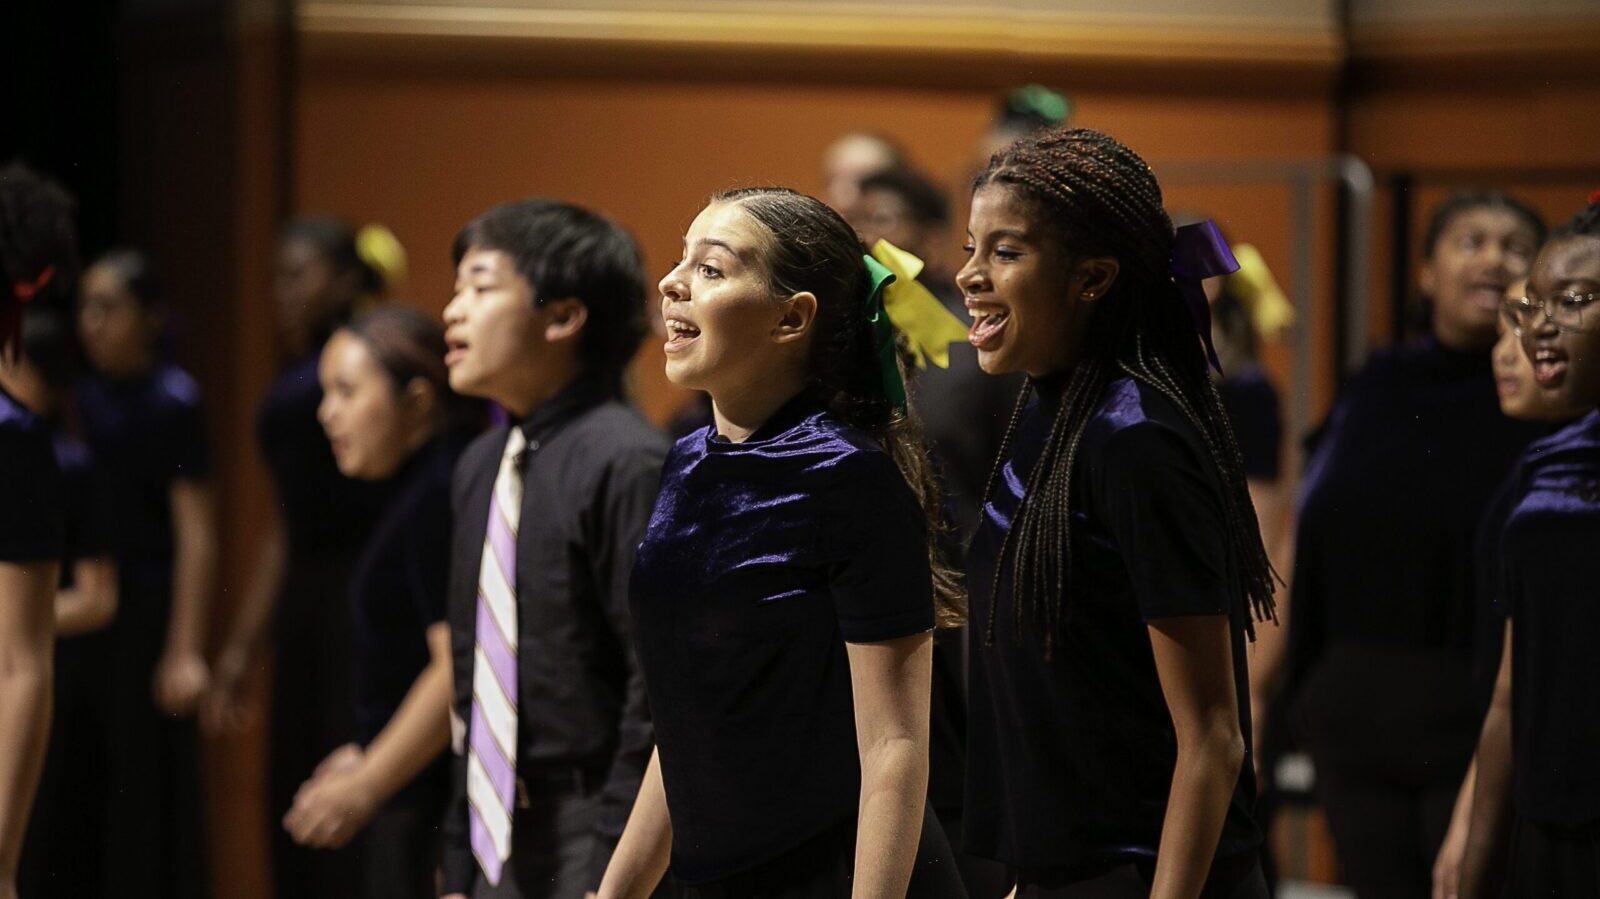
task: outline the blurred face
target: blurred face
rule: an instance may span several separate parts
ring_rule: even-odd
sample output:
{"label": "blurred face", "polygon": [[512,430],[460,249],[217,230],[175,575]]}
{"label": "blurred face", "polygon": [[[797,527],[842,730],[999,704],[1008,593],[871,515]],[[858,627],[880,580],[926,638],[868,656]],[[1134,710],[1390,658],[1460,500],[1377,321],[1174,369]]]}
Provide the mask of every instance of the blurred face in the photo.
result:
{"label": "blurred face", "polygon": [[1441,234],[1420,272],[1420,287],[1433,301],[1433,331],[1446,345],[1465,349],[1493,342],[1499,308],[1507,288],[1513,281],[1526,277],[1537,246],[1536,235],[1518,215],[1501,208],[1484,207],[1467,210],[1455,216]]}
{"label": "blurred face", "polygon": [[328,437],[339,469],[345,476],[362,480],[381,480],[395,473],[417,445],[418,421],[414,410],[373,357],[366,343],[346,330],[337,331],[325,345],[319,363],[319,378],[324,394],[317,415]]}
{"label": "blurred face", "polygon": [[896,192],[883,189],[869,189],[862,192],[853,212],[847,219],[870,249],[880,238],[923,259],[928,259],[929,228],[917,221],[909,204]]}
{"label": "blurred face", "polygon": [[80,336],[90,363],[97,370],[111,376],[133,376],[148,371],[153,361],[153,345],[161,324],[160,315],[146,310],[129,292],[121,276],[108,266],[94,265],[86,272],[81,281],[81,299],[78,318]]}
{"label": "blurred face", "polygon": [[1525,328],[1521,337],[1522,348],[1532,362],[1535,384],[1552,393],[1563,408],[1586,411],[1600,405],[1600,304],[1584,299],[1600,293],[1600,237],[1584,236],[1552,241],[1542,250],[1527,282],[1527,298],[1545,303],[1548,310],[1563,302],[1577,310],[1577,321],[1572,330],[1564,330],[1542,314],[1534,326]]}
{"label": "blurred face", "polygon": [[855,213],[855,208],[861,197],[859,182],[867,176],[891,167],[895,162],[894,151],[881,140],[865,134],[849,134],[835,141],[824,153],[824,201],[847,219]]}
{"label": "blurred face", "polygon": [[579,300],[556,299],[537,305],[530,283],[516,270],[512,257],[504,251],[475,247],[469,249],[457,267],[454,297],[444,311],[450,387],[459,393],[493,400],[519,416],[525,414],[577,374],[576,342],[587,313]]}
{"label": "blurred face", "polygon": [[281,329],[293,347],[302,348],[340,311],[340,307],[349,301],[350,286],[341,279],[328,259],[312,244],[304,240],[288,239],[280,244],[275,265],[273,288]]}
{"label": "blurred face", "polygon": [[1108,278],[1093,270],[1096,260],[1087,260],[1089,267],[1073,264],[1043,229],[1034,205],[1003,184],[988,184],[974,193],[967,235],[968,259],[956,277],[972,322],[967,339],[977,350],[981,368],[992,375],[1021,370],[1036,377],[1066,370],[1075,358],[1096,295],[1102,295],[1116,275],[1114,262]]}
{"label": "blurred face", "polygon": [[715,398],[731,396],[753,385],[762,385],[803,368],[804,339],[797,339],[785,322],[794,299],[774,295],[763,253],[772,237],[736,202],[710,204],[696,216],[684,238],[683,258],[659,281],[663,318],[667,326],[666,375],[677,386],[706,391]]}

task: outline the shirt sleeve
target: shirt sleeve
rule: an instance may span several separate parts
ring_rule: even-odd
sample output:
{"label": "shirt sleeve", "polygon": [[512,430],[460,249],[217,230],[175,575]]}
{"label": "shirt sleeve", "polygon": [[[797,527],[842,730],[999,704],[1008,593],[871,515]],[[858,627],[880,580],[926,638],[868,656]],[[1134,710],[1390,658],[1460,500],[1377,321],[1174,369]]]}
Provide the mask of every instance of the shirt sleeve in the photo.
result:
{"label": "shirt sleeve", "polygon": [[47,438],[37,433],[7,428],[0,430],[0,495],[6,511],[0,515],[0,561],[19,562],[59,559],[63,551],[64,531],[62,484],[53,451]]}
{"label": "shirt sleeve", "polygon": [[1107,440],[1099,468],[1094,500],[1122,554],[1139,612],[1147,620],[1178,616],[1227,614],[1232,600],[1227,573],[1226,519],[1216,474],[1197,441],[1161,423],[1147,420],[1120,429]]}
{"label": "shirt sleeve", "polygon": [[167,455],[173,476],[182,480],[201,481],[211,477],[211,463],[204,411],[198,395],[183,397],[173,404],[171,427],[172,444]]}
{"label": "shirt sleeve", "polygon": [[589,890],[597,890],[630,813],[654,744],[654,732],[649,711],[643,672],[635,656],[628,588],[637,548],[642,540],[658,494],[666,449],[664,443],[638,447],[616,459],[604,475],[588,517],[591,539],[591,563],[602,611],[611,625],[627,667],[626,691],[618,727],[617,749],[599,793],[589,868]]}
{"label": "shirt sleeve", "polygon": [[935,627],[926,516],[908,484],[886,452],[861,452],[852,455],[843,466],[843,484],[834,491],[835,509],[825,539],[838,541],[832,551],[837,566],[831,583],[838,620],[844,640],[854,643],[882,642],[928,631]]}

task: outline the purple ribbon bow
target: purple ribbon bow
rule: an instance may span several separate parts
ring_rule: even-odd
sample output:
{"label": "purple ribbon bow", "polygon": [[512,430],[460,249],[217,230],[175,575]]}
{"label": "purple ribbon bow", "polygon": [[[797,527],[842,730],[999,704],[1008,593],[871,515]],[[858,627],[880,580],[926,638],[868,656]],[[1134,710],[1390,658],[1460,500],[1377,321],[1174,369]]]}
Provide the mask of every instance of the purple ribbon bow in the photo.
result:
{"label": "purple ribbon bow", "polygon": [[1203,342],[1210,365],[1221,375],[1222,369],[1213,343],[1210,309],[1202,282],[1206,278],[1230,274],[1238,270],[1240,266],[1213,219],[1177,228],[1171,264],[1173,276],[1188,307],[1195,327]]}

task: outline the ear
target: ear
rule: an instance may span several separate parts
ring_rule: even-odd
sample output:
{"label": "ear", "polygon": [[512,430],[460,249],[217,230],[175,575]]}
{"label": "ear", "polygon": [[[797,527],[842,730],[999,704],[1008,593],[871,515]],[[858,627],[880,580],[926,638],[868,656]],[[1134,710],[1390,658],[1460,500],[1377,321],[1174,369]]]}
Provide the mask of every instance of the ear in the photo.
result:
{"label": "ear", "polygon": [[807,290],[793,294],[783,302],[782,314],[772,333],[775,341],[779,343],[786,343],[803,339],[810,329],[816,317],[818,302],[816,296]]}
{"label": "ear", "polygon": [[546,301],[539,309],[545,314],[545,341],[555,343],[570,340],[577,336],[587,321],[587,307],[581,300],[573,298]]}
{"label": "ear", "polygon": [[1105,296],[1113,286],[1120,272],[1120,263],[1113,257],[1091,257],[1080,261],[1074,271],[1072,281],[1076,289],[1078,299],[1087,302],[1093,302]]}
{"label": "ear", "polygon": [[1438,275],[1431,260],[1424,260],[1418,271],[1418,285],[1423,297],[1434,297],[1438,284]]}
{"label": "ear", "polygon": [[438,396],[435,386],[422,377],[415,377],[406,384],[401,392],[400,401],[402,406],[415,422],[431,422],[438,403]]}

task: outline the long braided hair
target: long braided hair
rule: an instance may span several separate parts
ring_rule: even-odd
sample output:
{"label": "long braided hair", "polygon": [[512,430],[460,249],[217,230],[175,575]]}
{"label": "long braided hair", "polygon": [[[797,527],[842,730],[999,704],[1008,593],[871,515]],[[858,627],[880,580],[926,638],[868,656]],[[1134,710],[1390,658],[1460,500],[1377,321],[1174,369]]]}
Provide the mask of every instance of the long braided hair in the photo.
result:
{"label": "long braided hair", "polygon": [[817,199],[781,187],[757,187],[731,190],[714,195],[711,201],[736,203],[768,232],[771,239],[762,251],[772,289],[781,296],[808,290],[817,297],[815,333],[810,346],[808,395],[840,419],[870,434],[885,448],[918,500],[928,522],[928,550],[932,571],[936,622],[941,626],[959,626],[966,613],[960,575],[944,560],[941,548],[944,525],[938,486],[916,417],[899,409],[885,397],[866,306],[870,277],[862,258],[864,249],[854,230],[834,211]]}
{"label": "long braided hair", "polygon": [[[1071,259],[1114,256],[1121,268],[1109,292],[1094,304],[1080,352],[1065,386],[1060,407],[1038,461],[1029,475],[1020,509],[1005,537],[990,594],[996,598],[1010,549],[1015,629],[1020,633],[1027,617],[1040,632],[1045,654],[1050,655],[1069,600],[1072,557],[1072,477],[1084,431],[1110,381],[1125,374],[1167,396],[1199,433],[1223,483],[1223,506],[1231,566],[1239,575],[1250,613],[1244,616],[1247,635],[1254,639],[1254,619],[1276,621],[1273,572],[1263,546],[1237,443],[1216,389],[1207,373],[1204,352],[1169,267],[1175,236],[1156,177],[1142,158],[1112,137],[1094,130],[1057,128],[1030,134],[994,156],[975,180],[974,189],[1003,187],[1032,207]],[[1019,396],[985,492],[992,495],[1033,388],[1030,382]],[[996,602],[990,601],[985,640],[993,643]]]}

